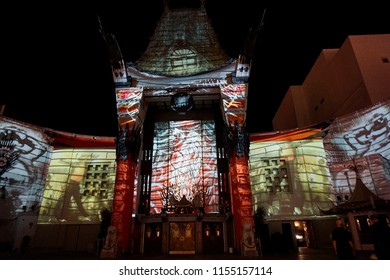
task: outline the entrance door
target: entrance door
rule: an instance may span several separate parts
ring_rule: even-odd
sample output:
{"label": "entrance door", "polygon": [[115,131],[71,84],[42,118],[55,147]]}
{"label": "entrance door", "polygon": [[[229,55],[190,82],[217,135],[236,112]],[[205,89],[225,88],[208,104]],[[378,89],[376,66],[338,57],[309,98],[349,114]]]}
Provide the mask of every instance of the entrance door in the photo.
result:
{"label": "entrance door", "polygon": [[203,240],[203,253],[208,254],[220,254],[224,253],[224,248],[223,229],[223,225],[222,223],[214,222],[210,222],[206,223],[203,223],[203,234],[202,232]]}
{"label": "entrance door", "polygon": [[195,254],[195,222],[170,222],[169,227],[169,254]]}
{"label": "entrance door", "polygon": [[147,223],[149,224],[145,224],[145,234],[144,241],[145,239],[144,246],[144,253],[149,254],[155,254],[162,253],[162,224],[160,223]]}
{"label": "entrance door", "polygon": [[282,224],[283,238],[285,249],[287,251],[289,251],[294,249],[293,237],[292,232],[292,228],[290,223],[284,223]]}

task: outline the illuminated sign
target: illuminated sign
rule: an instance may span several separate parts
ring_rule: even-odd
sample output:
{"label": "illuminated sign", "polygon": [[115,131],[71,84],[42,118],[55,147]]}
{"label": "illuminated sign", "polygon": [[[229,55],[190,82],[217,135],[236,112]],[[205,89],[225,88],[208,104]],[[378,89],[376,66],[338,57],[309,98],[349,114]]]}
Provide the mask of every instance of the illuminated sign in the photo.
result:
{"label": "illuminated sign", "polygon": [[187,112],[187,111],[191,110],[194,104],[193,99],[191,95],[185,92],[177,92],[171,99],[171,108],[175,111],[181,113]]}

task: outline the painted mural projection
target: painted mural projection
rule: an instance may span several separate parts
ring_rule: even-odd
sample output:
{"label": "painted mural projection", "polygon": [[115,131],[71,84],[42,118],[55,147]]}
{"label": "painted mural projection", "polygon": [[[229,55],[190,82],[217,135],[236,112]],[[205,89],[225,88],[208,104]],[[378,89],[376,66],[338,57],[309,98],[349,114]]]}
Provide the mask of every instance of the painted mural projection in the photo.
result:
{"label": "painted mural projection", "polygon": [[128,124],[129,130],[133,128],[137,120],[139,113],[139,106],[142,95],[142,88],[117,88],[116,90],[117,108],[119,124],[123,127]]}
{"label": "painted mural projection", "polygon": [[64,149],[54,151],[51,162],[49,167],[47,179],[38,221],[40,223],[100,223],[100,211],[105,208],[111,210],[113,198],[115,179],[115,160],[116,154],[115,149],[96,149],[92,150],[84,149]]}
{"label": "painted mural projection", "polygon": [[390,155],[390,101],[388,101],[342,117],[337,118],[330,126],[327,134],[323,141],[332,178],[332,183],[335,189],[336,196],[335,201],[339,202],[347,200],[353,192],[357,176],[375,194],[385,199],[390,199],[390,187],[389,189],[390,175],[389,163]]}
{"label": "painted mural projection", "polygon": [[[183,197],[190,204],[196,207],[205,207],[206,212],[218,212],[217,166],[215,126],[213,121],[192,121],[182,121],[160,122],[155,124],[155,134],[153,146],[152,181],[151,196],[151,213],[160,213],[162,208],[172,203],[182,201]],[[163,199],[162,195],[168,188],[171,195],[169,198]]]}
{"label": "painted mural projection", "polygon": [[0,123],[0,188],[1,192],[0,205],[0,219],[7,220],[11,220],[17,217],[18,213],[25,212],[38,211],[41,201],[44,185],[44,180],[46,173],[51,151],[50,147],[42,133],[31,128],[25,127],[3,119]]}
{"label": "painted mural projection", "polygon": [[326,165],[326,160],[324,148],[321,140],[298,140],[300,141],[256,142],[251,142],[250,151],[250,176],[253,199],[254,212],[259,206],[264,208],[268,216],[277,215],[313,215],[320,214],[319,209],[328,209],[331,205],[329,199],[332,194],[329,171]]}

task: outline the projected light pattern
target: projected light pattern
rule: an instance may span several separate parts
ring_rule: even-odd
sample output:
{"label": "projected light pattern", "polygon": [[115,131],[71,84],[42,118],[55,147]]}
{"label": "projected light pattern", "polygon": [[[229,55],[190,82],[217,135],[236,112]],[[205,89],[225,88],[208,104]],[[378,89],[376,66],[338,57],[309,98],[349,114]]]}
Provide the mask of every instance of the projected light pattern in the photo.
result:
{"label": "projected light pattern", "polygon": [[133,88],[117,88],[116,91],[117,106],[118,118],[119,123],[122,127],[128,125],[130,130],[135,124],[139,113],[140,102],[142,95],[142,88],[131,87]]}
{"label": "projected light pattern", "polygon": [[192,202],[201,189],[205,186],[205,212],[218,212],[217,164],[215,130],[215,126],[213,121],[181,121],[159,122],[155,124],[153,151],[151,202],[151,213],[160,213],[162,206],[161,194],[164,188],[170,186],[174,193],[174,198],[180,201],[184,196],[188,201]]}
{"label": "projected light pattern", "polygon": [[70,223],[74,224],[91,223],[100,223],[100,212],[103,208],[112,209],[113,194],[115,179],[115,160],[116,154],[115,149],[61,149],[53,152],[52,158],[50,164],[38,220],[39,223]]}
{"label": "projected light pattern", "polygon": [[324,145],[332,177],[332,183],[335,189],[337,196],[335,201],[341,201],[348,200],[352,193],[356,182],[356,178],[359,177],[366,187],[375,194],[385,199],[390,199],[389,174],[390,142],[390,100],[356,112],[336,119],[332,123],[329,127],[328,133],[324,138]]}
{"label": "projected light pattern", "polygon": [[[0,187],[2,187],[2,197],[0,203],[0,220],[9,221],[14,220],[18,214],[24,211],[36,211],[39,209],[42,197],[48,162],[50,162],[51,148],[46,137],[41,132],[31,127],[22,126],[6,119],[1,119],[0,115],[1,120],[0,125],[1,152],[0,167]],[[13,160],[12,164],[8,164],[8,152],[4,153],[5,150],[9,149],[4,141],[2,141],[8,139],[6,142],[12,146],[12,152],[15,156]]]}
{"label": "projected light pattern", "polygon": [[332,190],[330,180],[330,175],[326,163],[325,151],[323,147],[322,140],[297,140],[299,141],[251,142],[250,151],[250,176],[253,199],[254,211],[258,207],[264,207],[268,216],[279,215],[287,216],[294,215],[320,215],[319,208],[328,210],[331,205],[329,199]]}
{"label": "projected light pattern", "polygon": [[228,85],[220,85],[223,108],[225,115],[225,119],[230,125],[235,126],[236,122],[240,125],[244,125],[246,117],[247,97],[247,84],[230,84]]}
{"label": "projected light pattern", "polygon": [[324,139],[324,143],[330,162],[338,162],[345,161],[364,156],[377,153],[386,158],[390,156],[390,106],[390,101],[359,111],[357,113],[351,114],[335,119],[329,128],[329,132]]}

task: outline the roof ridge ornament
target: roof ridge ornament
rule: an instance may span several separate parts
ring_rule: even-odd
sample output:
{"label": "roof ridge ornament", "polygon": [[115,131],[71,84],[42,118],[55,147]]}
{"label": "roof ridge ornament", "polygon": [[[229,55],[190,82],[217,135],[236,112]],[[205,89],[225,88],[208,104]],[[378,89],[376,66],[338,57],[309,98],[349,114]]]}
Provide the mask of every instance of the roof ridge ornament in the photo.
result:
{"label": "roof ridge ornament", "polygon": [[240,82],[244,81],[244,82],[248,81],[250,74],[251,67],[255,46],[259,32],[264,24],[264,19],[267,8],[266,7],[263,11],[261,19],[257,27],[255,28],[250,27],[248,34],[240,53],[238,60],[237,59],[235,82],[239,83]]}

